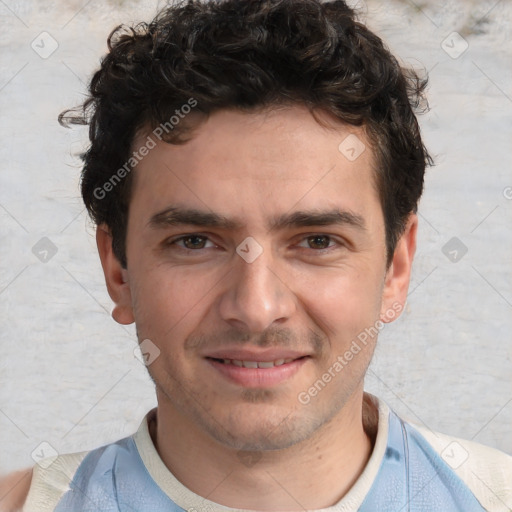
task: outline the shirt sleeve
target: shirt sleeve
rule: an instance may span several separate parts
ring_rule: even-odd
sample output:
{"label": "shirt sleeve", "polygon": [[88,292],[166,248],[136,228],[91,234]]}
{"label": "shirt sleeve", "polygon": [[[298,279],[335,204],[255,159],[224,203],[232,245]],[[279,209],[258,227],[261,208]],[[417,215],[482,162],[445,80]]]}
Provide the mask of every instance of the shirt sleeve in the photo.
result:
{"label": "shirt sleeve", "polygon": [[467,486],[485,509],[490,512],[510,512],[512,508],[512,456],[493,448],[477,443],[431,431],[421,426],[414,424],[414,426]]}
{"label": "shirt sleeve", "polygon": [[81,452],[72,454],[64,454],[57,457],[53,460],[48,459],[44,459],[34,466],[32,480],[22,512],[52,512],[64,493],[69,490],[69,485],[78,467],[88,452]]}

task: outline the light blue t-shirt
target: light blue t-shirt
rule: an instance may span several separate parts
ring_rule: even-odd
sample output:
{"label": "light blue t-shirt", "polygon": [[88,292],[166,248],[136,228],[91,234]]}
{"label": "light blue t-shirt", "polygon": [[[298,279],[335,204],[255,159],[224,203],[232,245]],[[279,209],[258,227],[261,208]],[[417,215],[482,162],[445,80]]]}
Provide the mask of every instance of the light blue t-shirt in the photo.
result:
{"label": "light blue t-shirt", "polygon": [[[363,417],[365,428],[374,440],[373,450],[365,467],[354,484],[336,504],[313,512],[482,512],[512,512],[512,457],[490,447],[445,435],[405,420],[393,412],[385,402],[365,392],[365,410]],[[255,512],[223,506],[195,493],[176,478],[164,463],[155,447],[150,432],[150,424],[157,421],[157,408],[147,413],[135,434],[91,451],[62,454],[42,460],[34,466],[31,486],[22,512],[171,512],[175,511],[200,512]]]}

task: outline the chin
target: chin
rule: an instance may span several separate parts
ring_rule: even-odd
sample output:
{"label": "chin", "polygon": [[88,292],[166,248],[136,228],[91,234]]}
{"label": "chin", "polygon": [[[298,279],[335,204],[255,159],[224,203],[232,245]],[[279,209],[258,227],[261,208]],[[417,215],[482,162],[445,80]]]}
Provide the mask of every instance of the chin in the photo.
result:
{"label": "chin", "polygon": [[[317,417],[313,419],[303,415],[299,415],[298,411],[287,411],[285,407],[271,406],[242,406],[231,409],[228,417],[221,418],[217,416],[218,422],[209,422],[208,431],[217,441],[233,449],[247,451],[267,451],[285,449],[305,440],[313,434],[322,424],[321,418]],[[222,424],[225,428],[217,428]]]}

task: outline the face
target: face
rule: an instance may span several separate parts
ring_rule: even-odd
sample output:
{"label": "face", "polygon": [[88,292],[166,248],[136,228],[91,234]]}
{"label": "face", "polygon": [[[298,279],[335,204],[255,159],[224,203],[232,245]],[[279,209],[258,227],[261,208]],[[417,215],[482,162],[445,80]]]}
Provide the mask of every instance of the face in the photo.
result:
{"label": "face", "polygon": [[[391,267],[386,271],[385,226],[374,179],[372,152],[362,130],[330,120],[331,128],[321,126],[305,108],[298,107],[248,114],[229,111],[217,112],[196,128],[190,141],[180,146],[159,142],[135,168],[127,234],[127,270],[121,269],[109,246],[109,240],[99,228],[98,243],[110,293],[116,304],[114,316],[120,323],[136,322],[139,341],[150,340],[161,353],[147,368],[157,387],[159,408],[178,415],[224,445],[238,449],[273,449],[287,447],[306,439],[339,414],[354,395],[362,390],[363,378],[373,352],[379,325],[397,315],[404,303],[414,245],[415,223],[413,217],[399,244]],[[367,146],[359,158],[350,160],[337,148],[350,133]],[[134,142],[134,147],[145,142],[147,133]],[[362,343],[361,333],[373,333]]]}

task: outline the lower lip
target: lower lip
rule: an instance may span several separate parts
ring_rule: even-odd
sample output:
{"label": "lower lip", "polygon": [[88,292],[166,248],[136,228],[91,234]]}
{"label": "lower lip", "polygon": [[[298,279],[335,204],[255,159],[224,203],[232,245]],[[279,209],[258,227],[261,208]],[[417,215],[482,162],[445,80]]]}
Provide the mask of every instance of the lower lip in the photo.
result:
{"label": "lower lip", "polygon": [[270,368],[250,368],[240,367],[230,364],[224,364],[212,359],[207,359],[207,362],[229,380],[241,386],[251,388],[261,388],[274,386],[284,382],[292,377],[310,357],[305,357],[281,365]]}

